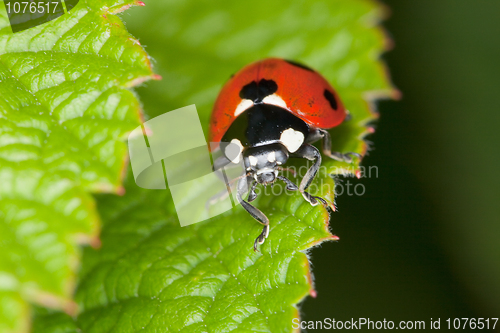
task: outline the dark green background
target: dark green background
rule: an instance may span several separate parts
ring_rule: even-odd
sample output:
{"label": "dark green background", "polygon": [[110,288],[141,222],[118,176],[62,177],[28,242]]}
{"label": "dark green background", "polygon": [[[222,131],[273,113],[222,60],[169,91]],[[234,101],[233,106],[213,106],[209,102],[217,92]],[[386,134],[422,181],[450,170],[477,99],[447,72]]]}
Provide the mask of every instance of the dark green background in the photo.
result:
{"label": "dark green background", "polygon": [[385,25],[395,43],[394,49],[385,56],[395,84],[404,94],[399,102],[379,102],[380,117],[376,133],[369,138],[375,147],[363,164],[379,166],[379,177],[359,181],[367,187],[363,197],[338,197],[339,212],[333,216],[332,229],[342,239],[336,244],[329,243],[311,252],[319,298],[306,300],[302,307],[306,320],[320,320],[327,316],[343,320],[361,317],[377,320],[425,320],[427,325],[430,318],[479,317],[500,316],[500,204],[500,178],[498,174],[500,163],[500,1],[386,1],[391,14]]}
{"label": "dark green background", "polygon": [[[318,297],[306,299],[301,306],[304,320],[321,320],[326,317],[344,320],[361,317],[376,320],[419,320],[442,319],[459,317],[500,317],[500,222],[500,179],[497,174],[500,156],[499,142],[500,112],[498,97],[500,61],[500,1],[434,0],[416,1],[386,0],[391,15],[385,25],[396,46],[385,57],[395,84],[404,93],[401,101],[379,102],[380,117],[375,134],[369,137],[375,148],[364,161],[364,166],[378,166],[379,177],[359,180],[366,188],[366,194],[362,197],[342,195],[337,200],[339,211],[332,216],[331,230],[342,239],[337,243],[327,243],[311,252]],[[129,30],[146,44],[160,66],[165,65],[169,59],[158,50],[169,47],[156,45],[159,37],[139,32],[149,24],[142,22],[137,9],[137,19],[124,15]],[[150,83],[138,90],[147,112],[166,111],[178,106],[165,105],[165,110],[157,110],[148,100],[155,85]],[[251,4],[242,4],[242,13]]]}

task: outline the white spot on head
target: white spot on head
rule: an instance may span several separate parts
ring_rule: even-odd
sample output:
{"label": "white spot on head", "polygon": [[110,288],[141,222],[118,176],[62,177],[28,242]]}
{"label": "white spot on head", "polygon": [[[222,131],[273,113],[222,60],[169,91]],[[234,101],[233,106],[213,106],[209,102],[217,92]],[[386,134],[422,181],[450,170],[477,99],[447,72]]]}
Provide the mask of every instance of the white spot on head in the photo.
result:
{"label": "white spot on head", "polygon": [[266,96],[263,100],[263,103],[275,105],[286,109],[287,107],[287,106],[284,100],[279,96],[275,94],[274,94]]}
{"label": "white spot on head", "polygon": [[241,143],[238,139],[233,139],[229,145],[225,148],[225,155],[230,159],[232,163],[237,164],[239,163],[241,158],[241,154],[243,150],[243,147]]}
{"label": "white spot on head", "polygon": [[280,138],[280,142],[287,148],[290,153],[294,153],[296,151],[300,148],[304,141],[304,134],[291,128],[288,129],[284,131],[283,131]]}
{"label": "white spot on head", "polygon": [[255,104],[254,103],[252,100],[246,99],[242,99],[241,101],[236,108],[234,114],[235,117],[239,115],[243,112]]}
{"label": "white spot on head", "polygon": [[251,165],[254,166],[256,166],[258,161],[258,159],[257,158],[253,156],[249,156],[249,160]]}
{"label": "white spot on head", "polygon": [[274,151],[272,151],[272,152],[268,154],[268,161],[271,162],[271,163],[276,161],[276,155]]}

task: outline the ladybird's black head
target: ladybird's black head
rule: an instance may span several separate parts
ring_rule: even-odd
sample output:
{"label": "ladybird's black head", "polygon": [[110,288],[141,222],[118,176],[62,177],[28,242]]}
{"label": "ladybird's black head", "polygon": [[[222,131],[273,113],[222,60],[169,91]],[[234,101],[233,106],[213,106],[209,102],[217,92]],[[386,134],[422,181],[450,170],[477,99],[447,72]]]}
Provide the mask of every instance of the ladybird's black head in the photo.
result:
{"label": "ladybird's black head", "polygon": [[284,146],[278,143],[264,145],[246,149],[243,156],[246,170],[252,173],[253,176],[258,183],[266,185],[274,182],[278,174],[277,168],[288,160],[288,151]]}

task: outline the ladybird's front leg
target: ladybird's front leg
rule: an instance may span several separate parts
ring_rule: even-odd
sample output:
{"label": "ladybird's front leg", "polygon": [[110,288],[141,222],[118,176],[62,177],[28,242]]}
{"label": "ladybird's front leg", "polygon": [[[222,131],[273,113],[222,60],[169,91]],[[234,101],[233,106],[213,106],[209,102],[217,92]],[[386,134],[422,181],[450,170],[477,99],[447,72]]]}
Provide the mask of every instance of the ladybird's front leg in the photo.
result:
{"label": "ladybird's front leg", "polygon": [[306,190],[312,182],[318,171],[322,160],[321,155],[316,147],[308,144],[305,144],[294,153],[294,157],[304,158],[311,161],[314,161],[314,163],[308,170],[302,180],[299,187],[299,191],[302,192]]}
{"label": "ladybird's front leg", "polygon": [[207,212],[210,208],[210,207],[218,202],[226,199],[229,197],[230,187],[232,187],[235,182],[242,178],[250,176],[248,174],[244,174],[228,181],[225,172],[225,168],[232,167],[229,160],[225,156],[221,156],[214,161],[214,165],[212,167],[218,179],[225,183],[227,188],[208,199],[205,206]]}
{"label": "ladybird's front leg", "polygon": [[277,179],[279,179],[283,181],[287,185],[286,189],[290,191],[295,191],[299,189],[298,186],[287,178],[283,176],[278,176]]}
{"label": "ladybird's front leg", "polygon": [[[328,204],[325,200],[320,197],[316,197],[311,195],[311,194],[306,191],[301,191],[301,192],[308,202],[312,204],[314,206],[318,204],[318,200],[327,208]],[[285,177],[281,176],[276,177],[285,182],[287,185],[286,189],[292,191],[300,190],[299,189],[299,187],[294,183]]]}
{"label": "ladybird's front leg", "polygon": [[223,155],[215,159],[213,166],[212,165],[213,171],[216,171],[222,169],[227,166],[231,164],[231,161],[225,156]]}
{"label": "ladybird's front leg", "polygon": [[310,185],[317,173],[321,164],[322,159],[320,154],[317,148],[311,145],[306,144],[301,147],[298,151],[294,153],[294,157],[304,158],[315,162],[308,170],[300,183],[299,190],[302,194],[306,201],[308,201],[311,205],[315,206],[319,203],[328,208],[328,204],[322,197],[314,196],[307,192],[306,190]]}
{"label": "ladybird's front leg", "polygon": [[338,161],[344,161],[348,163],[350,163],[353,161],[353,157],[361,158],[361,155],[357,153],[351,152],[344,153],[336,152],[332,152],[331,149],[331,138],[329,132],[325,130],[321,129],[317,130],[323,138],[323,145],[322,150],[325,155],[329,157]]}
{"label": "ladybird's front leg", "polygon": [[322,198],[318,196],[314,196],[309,193],[305,191],[302,192],[304,198],[313,206],[315,206],[319,203],[321,203],[325,208],[329,208],[328,202]]}
{"label": "ladybird's front leg", "polygon": [[[237,193],[237,200],[245,209],[251,216],[264,226],[262,231],[260,235],[256,239],[254,243],[254,251],[257,251],[257,244],[263,244],[265,240],[269,234],[269,220],[265,214],[242,198],[243,194],[245,193],[249,183],[247,177],[239,180],[238,184]],[[256,197],[256,194],[252,199],[253,201]]]}
{"label": "ladybird's front leg", "polygon": [[255,192],[256,186],[259,184],[255,181],[254,181],[251,188],[249,192],[249,194],[247,198],[247,201],[250,202],[254,201],[257,197],[257,193]]}

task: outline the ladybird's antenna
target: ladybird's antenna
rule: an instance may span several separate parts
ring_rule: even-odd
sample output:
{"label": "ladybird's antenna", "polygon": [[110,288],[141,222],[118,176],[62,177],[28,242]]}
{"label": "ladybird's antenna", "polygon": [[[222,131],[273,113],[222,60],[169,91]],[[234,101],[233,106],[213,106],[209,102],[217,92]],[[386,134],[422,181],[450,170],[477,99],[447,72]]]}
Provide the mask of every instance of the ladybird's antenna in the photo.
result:
{"label": "ladybird's antenna", "polygon": [[228,185],[233,186],[231,185],[235,185],[233,184],[240,179],[242,179],[242,178],[251,176],[251,172],[247,172],[247,173],[232,179],[228,182]]}
{"label": "ladybird's antenna", "polygon": [[279,171],[283,172],[284,171],[290,172],[294,175],[292,176],[296,176],[296,172],[295,170],[291,168],[277,167],[276,169]]}

